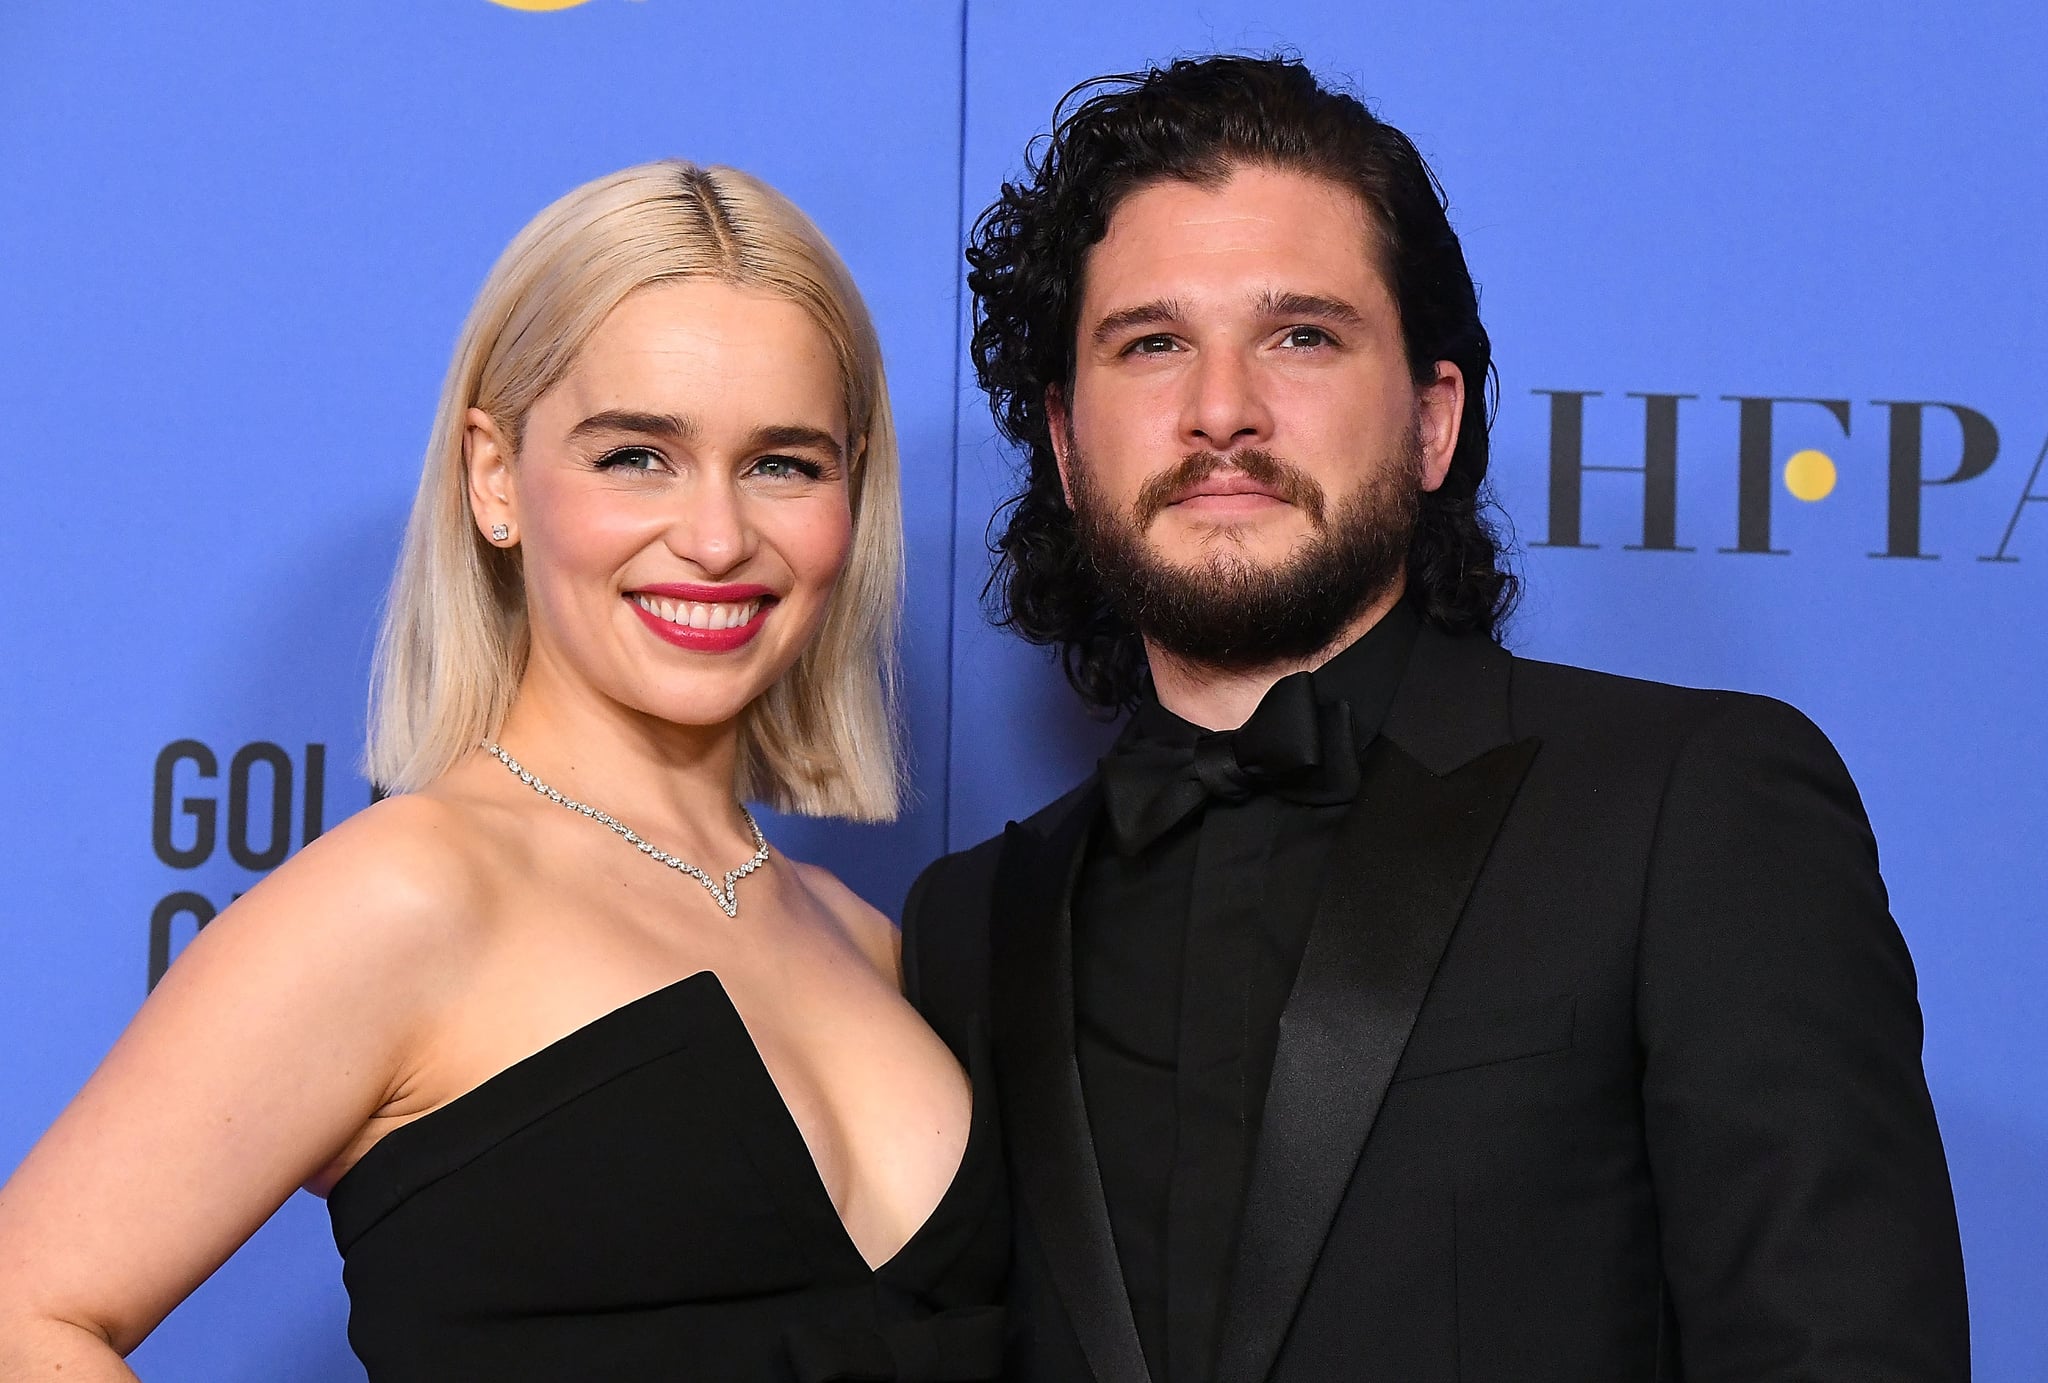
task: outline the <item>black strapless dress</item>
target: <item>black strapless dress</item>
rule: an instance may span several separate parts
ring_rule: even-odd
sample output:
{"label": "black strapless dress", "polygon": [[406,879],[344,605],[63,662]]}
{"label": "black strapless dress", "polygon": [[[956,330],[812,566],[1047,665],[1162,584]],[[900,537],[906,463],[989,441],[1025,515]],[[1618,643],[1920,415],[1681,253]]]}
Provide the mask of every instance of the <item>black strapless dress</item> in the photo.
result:
{"label": "black strapless dress", "polygon": [[654,1380],[865,1380],[937,1383],[998,1378],[1003,1340],[999,1302],[1008,1260],[1008,1203],[984,1043],[968,1055],[976,1095],[960,1170],[930,1218],[891,1261],[871,1271],[843,1227],[799,1131],[719,979],[703,971],[613,1011],[377,1142],[333,1189],[328,1204],[351,1303],[349,1338],[374,1383],[650,1383]]}

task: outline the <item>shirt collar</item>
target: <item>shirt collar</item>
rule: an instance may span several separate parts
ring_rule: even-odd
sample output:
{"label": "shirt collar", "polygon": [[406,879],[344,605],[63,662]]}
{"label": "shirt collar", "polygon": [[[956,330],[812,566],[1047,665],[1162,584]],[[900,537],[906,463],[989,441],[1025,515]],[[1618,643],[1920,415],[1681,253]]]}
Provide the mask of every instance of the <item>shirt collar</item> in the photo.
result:
{"label": "shirt collar", "polygon": [[[1397,692],[1420,627],[1420,616],[1410,601],[1404,598],[1373,626],[1311,674],[1311,682],[1319,706],[1348,700],[1351,707],[1356,743],[1361,753],[1379,732]],[[1120,739],[1126,743],[1142,740],[1167,745],[1190,745],[1205,731],[1163,707],[1149,684]]]}

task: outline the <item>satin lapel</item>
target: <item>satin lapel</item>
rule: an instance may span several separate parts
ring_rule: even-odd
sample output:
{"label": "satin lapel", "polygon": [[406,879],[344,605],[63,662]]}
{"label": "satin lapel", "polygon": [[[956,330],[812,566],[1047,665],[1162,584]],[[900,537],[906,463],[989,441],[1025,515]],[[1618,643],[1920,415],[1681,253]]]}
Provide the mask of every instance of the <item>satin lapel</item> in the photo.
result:
{"label": "satin lapel", "polygon": [[1007,830],[996,876],[991,939],[993,1029],[999,1096],[1013,1172],[1065,1307],[1097,1383],[1147,1383],[1148,1375],[1116,1252],[1075,1060],[1071,896],[1090,828],[1099,812],[1099,795],[1091,793],[1043,836],[1013,823]]}
{"label": "satin lapel", "polygon": [[1267,1379],[1366,1142],[1433,975],[1506,812],[1538,748],[1535,740],[1503,745],[1440,778],[1384,737],[1367,754],[1359,797],[1332,847],[1332,864],[1281,1024],[1274,1067],[1248,1188],[1232,1290],[1219,1353],[1218,1383],[1260,1383]]}

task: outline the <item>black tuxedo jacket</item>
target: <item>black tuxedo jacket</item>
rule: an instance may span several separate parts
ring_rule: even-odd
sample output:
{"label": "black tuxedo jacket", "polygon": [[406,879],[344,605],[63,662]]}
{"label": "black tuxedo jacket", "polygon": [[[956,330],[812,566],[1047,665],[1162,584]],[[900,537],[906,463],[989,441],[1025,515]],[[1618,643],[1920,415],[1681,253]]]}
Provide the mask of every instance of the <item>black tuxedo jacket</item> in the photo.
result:
{"label": "black tuxedo jacket", "polygon": [[[1217,1383],[1737,1380],[1961,1380],[1969,1374],[1963,1273],[1949,1180],[1920,1061],[1921,1028],[1911,962],[1887,908],[1873,841],[1855,788],[1825,737],[1793,709],[1758,697],[1672,688],[1514,658],[1492,642],[1424,629],[1337,845],[1281,1029],[1221,1337]],[[1070,891],[1100,804],[1093,781],[999,838],[935,862],[914,886],[904,914],[907,987],[924,1015],[960,1053],[986,1021],[1019,1204],[1009,1376],[1034,1383],[1144,1383],[1147,1374],[1111,1236],[1074,1057]]]}

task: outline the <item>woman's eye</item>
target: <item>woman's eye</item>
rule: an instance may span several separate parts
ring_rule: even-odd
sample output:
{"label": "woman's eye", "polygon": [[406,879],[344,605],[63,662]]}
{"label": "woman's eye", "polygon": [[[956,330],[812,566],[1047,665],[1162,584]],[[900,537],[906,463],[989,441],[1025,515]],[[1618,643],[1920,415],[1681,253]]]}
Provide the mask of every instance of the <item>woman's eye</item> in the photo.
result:
{"label": "woman's eye", "polygon": [[1289,329],[1283,340],[1288,347],[1298,349],[1311,349],[1332,343],[1332,338],[1321,328],[1310,326],[1297,326]]}
{"label": "woman's eye", "polygon": [[754,472],[778,479],[800,478],[814,480],[821,478],[825,468],[819,463],[805,458],[782,455],[770,455],[757,460],[753,468]]}
{"label": "woman's eye", "polygon": [[648,472],[665,465],[665,459],[659,452],[647,447],[635,446],[620,448],[602,456],[595,464],[598,470],[622,470]]}

